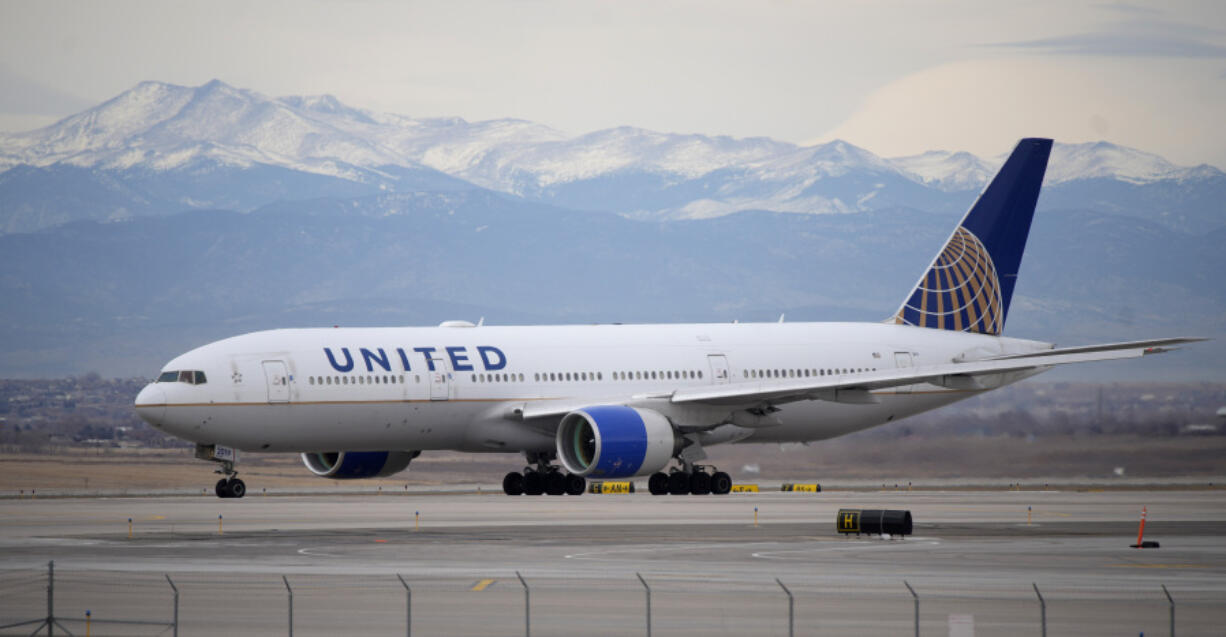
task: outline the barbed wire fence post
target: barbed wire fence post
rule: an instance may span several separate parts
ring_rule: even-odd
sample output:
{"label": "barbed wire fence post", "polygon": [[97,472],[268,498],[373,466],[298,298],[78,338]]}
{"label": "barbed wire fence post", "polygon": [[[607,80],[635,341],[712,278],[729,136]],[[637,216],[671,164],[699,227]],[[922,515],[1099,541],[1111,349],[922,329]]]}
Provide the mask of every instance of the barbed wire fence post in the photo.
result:
{"label": "barbed wire fence post", "polygon": [[914,622],[915,628],[914,633],[916,637],[920,637],[920,613],[919,606],[920,604],[918,595],[908,582],[904,579],[904,584],[914,598]]}
{"label": "barbed wire fence post", "polygon": [[412,592],[410,587],[400,574],[397,574],[397,577],[404,588],[406,592],[406,637],[411,637],[412,611],[411,613],[412,603]]}
{"label": "barbed wire fence post", "polygon": [[1161,587],[1168,600],[1169,606],[1169,633],[1170,637],[1175,637],[1176,632],[1175,625],[1175,603],[1164,583]]}
{"label": "barbed wire fence post", "polygon": [[651,637],[652,629],[651,588],[638,572],[636,572],[636,576],[645,588],[646,594],[646,633],[647,637]]}
{"label": "barbed wire fence post", "polygon": [[530,637],[530,590],[526,582],[522,576],[518,571],[514,571],[524,590],[524,598],[525,612],[524,616],[525,620],[525,637]]}
{"label": "barbed wire fence post", "polygon": [[173,592],[173,637],[178,637],[179,625],[179,592],[177,587],[171,579],[168,574],[164,574],[167,581],[171,587]]}
{"label": "barbed wire fence post", "polygon": [[289,637],[293,636],[294,615],[293,610],[293,591],[288,582],[287,576],[283,575],[283,581],[288,594],[288,633]]}
{"label": "barbed wire fence post", "polygon": [[1041,613],[1041,636],[1046,637],[1047,633],[1046,620],[1046,612],[1045,599],[1037,587],[1037,583],[1032,582],[1032,586],[1039,600]]}
{"label": "barbed wire fence post", "polygon": [[794,637],[794,599],[792,594],[788,588],[783,584],[779,578],[774,579],[783,590],[788,598],[788,633],[789,637]]}

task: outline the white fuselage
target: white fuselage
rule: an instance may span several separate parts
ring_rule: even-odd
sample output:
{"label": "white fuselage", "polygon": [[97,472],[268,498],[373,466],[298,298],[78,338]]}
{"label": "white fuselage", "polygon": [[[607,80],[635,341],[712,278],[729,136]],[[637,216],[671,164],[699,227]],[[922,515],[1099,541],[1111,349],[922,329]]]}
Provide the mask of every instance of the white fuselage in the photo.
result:
{"label": "white fuselage", "polygon": [[[200,370],[204,383],[154,382],[136,400],[140,415],[168,433],[199,443],[224,445],[250,451],[380,451],[384,450],[551,451],[557,422],[527,422],[508,416],[518,406],[552,401],[579,406],[609,403],[655,405],[679,427],[711,428],[732,411],[671,409],[666,396],[674,390],[724,383],[758,383],[813,376],[847,378],[872,371],[1030,352],[1051,347],[1039,342],[889,324],[865,323],[773,323],[763,324],[594,325],[582,326],[289,329],[251,333],[207,344],[169,361],[163,371]],[[856,404],[811,400],[788,403],[771,415],[774,424],[718,441],[779,442],[827,439],[965,399],[984,389],[958,390],[923,384],[874,392],[878,404]],[[998,375],[982,387],[992,389],[1036,373],[1029,371]]]}

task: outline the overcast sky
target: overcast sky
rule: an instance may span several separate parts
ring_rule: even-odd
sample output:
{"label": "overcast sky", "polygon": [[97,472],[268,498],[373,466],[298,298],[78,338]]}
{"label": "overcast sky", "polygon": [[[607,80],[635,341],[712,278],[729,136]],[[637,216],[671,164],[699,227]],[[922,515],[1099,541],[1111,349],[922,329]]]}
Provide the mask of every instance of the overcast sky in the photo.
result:
{"label": "overcast sky", "polygon": [[1226,3],[1218,1],[1137,3],[1007,2],[720,2],[571,2],[229,2],[0,2],[0,132],[33,129],[102,101],[146,79],[196,86],[214,78],[269,95],[330,93],[353,106],[417,116],[459,116],[472,120],[513,117],[541,122],[574,134],[623,124],[664,131],[771,137],[803,144],[841,138],[888,157],[938,148],[999,155],[1021,136],[1048,136],[1071,142],[1103,139],[1155,152],[1181,164],[1210,163],[1226,169]]}

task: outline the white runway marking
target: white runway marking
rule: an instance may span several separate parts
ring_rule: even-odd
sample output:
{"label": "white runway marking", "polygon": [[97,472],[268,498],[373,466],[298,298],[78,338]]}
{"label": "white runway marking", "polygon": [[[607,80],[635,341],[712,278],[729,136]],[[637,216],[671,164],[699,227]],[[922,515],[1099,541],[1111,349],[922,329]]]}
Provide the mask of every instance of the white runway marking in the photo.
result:
{"label": "white runway marking", "polygon": [[756,552],[751,554],[753,558],[770,560],[783,559],[795,559],[796,554],[805,554],[838,551],[853,549],[869,549],[918,548],[922,546],[939,546],[943,542],[936,538],[912,538],[905,541],[873,540],[853,540],[845,542],[827,542],[805,546],[771,551]]}
{"label": "white runway marking", "polygon": [[752,543],[734,544],[724,543],[667,545],[649,548],[631,546],[564,555],[565,559],[605,560],[604,556],[610,556],[615,554],[673,552],[680,551],[690,551],[717,548],[738,548],[759,545],[774,545],[779,543],[772,542],[770,543]]}

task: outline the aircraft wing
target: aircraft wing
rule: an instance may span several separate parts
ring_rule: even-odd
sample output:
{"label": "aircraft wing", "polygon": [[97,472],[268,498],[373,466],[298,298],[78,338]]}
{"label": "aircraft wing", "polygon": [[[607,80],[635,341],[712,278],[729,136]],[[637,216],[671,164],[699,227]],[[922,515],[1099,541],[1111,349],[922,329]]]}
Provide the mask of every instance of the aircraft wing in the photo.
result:
{"label": "aircraft wing", "polygon": [[746,382],[681,389],[671,392],[639,395],[610,401],[576,400],[545,401],[529,403],[514,408],[514,417],[525,420],[560,416],[586,406],[610,403],[623,404],[665,399],[674,404],[701,404],[727,406],[746,406],[778,404],[802,400],[826,400],[838,402],[870,404],[877,402],[871,391],[922,383],[928,383],[953,389],[986,389],[975,379],[980,376],[1050,367],[1066,364],[1133,358],[1167,351],[1172,346],[1206,340],[1202,338],[1185,337],[1102,344],[1045,350],[1034,353],[1004,356],[978,360],[859,373],[849,377],[835,377],[769,380],[761,382]]}
{"label": "aircraft wing", "polygon": [[740,383],[679,390],[671,394],[670,401],[674,403],[700,403],[724,405],[759,403],[779,404],[799,400],[819,399],[855,403],[874,403],[871,391],[920,383],[928,383],[953,389],[982,389],[975,377],[1067,364],[1133,358],[1167,351],[1170,346],[1206,340],[1202,338],[1166,338],[1149,340],[1052,349],[1029,354],[1011,355],[980,360],[885,370],[855,374],[853,378],[794,379],[753,383]]}

